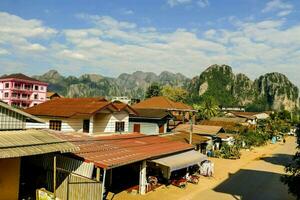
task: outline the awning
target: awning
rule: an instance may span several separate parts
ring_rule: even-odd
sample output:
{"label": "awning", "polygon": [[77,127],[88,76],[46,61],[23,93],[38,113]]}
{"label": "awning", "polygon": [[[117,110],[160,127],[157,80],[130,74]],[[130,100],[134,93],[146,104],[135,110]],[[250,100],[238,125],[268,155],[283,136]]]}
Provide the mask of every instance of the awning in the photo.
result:
{"label": "awning", "polygon": [[166,157],[165,157],[158,159],[152,160],[152,162],[165,166],[169,167],[170,169],[170,171],[174,171],[180,169],[186,168],[197,164],[200,164],[202,161],[207,160],[207,156],[196,151],[192,150],[193,151],[189,151]]}

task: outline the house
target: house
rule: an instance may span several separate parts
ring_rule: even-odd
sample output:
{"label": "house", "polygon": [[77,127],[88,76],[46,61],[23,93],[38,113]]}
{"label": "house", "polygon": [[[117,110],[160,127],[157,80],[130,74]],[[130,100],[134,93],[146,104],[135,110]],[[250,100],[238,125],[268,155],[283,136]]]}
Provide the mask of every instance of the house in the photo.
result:
{"label": "house", "polygon": [[46,95],[46,99],[48,100],[52,100],[58,98],[62,98],[62,96],[55,92],[53,92],[47,91]]}
{"label": "house", "polygon": [[[135,111],[129,105],[121,103],[113,103],[108,101],[102,97],[97,98],[60,98],[51,100],[30,108],[26,109],[25,108],[25,112],[37,116],[42,119],[46,122],[46,127],[50,129],[65,132],[77,132],[94,134],[97,133],[115,133],[128,132],[129,114],[135,114]],[[35,127],[29,127],[32,128],[37,128]]]}
{"label": "house", "polygon": [[213,117],[209,120],[213,121],[230,122],[234,122],[232,123],[238,124],[242,126],[248,127],[249,126],[256,125],[256,119],[255,117],[243,116],[243,117],[241,116],[237,117],[232,114],[228,114],[227,116],[223,117]]}
{"label": "house", "polygon": [[[12,107],[5,103],[0,101],[0,185],[1,191],[0,200],[13,199],[24,199],[31,192],[32,197],[34,197],[35,193],[34,183],[40,178],[38,177],[35,179],[31,178],[37,175],[36,171],[32,170],[33,162],[28,163],[26,161],[38,155],[43,156],[47,155],[53,159],[53,153],[63,153],[75,151],[79,149],[72,144],[54,136],[45,131],[39,130],[23,130],[27,128],[27,123],[43,124],[43,120],[29,114],[18,109]],[[30,188],[26,187],[30,185]]]}
{"label": "house", "polygon": [[[97,199],[104,199],[104,193],[119,191],[130,188],[136,190],[141,194],[147,193],[147,177],[161,175],[167,179],[174,171],[187,168],[201,162],[207,158],[202,154],[193,150],[193,146],[183,142],[177,141],[171,141],[166,138],[152,135],[150,136],[137,133],[132,133],[120,135],[94,135],[67,133],[57,133],[57,136],[64,140],[69,141],[80,148],[80,151],[75,153],[78,159],[84,160],[87,163],[92,163],[94,167],[90,174],[95,179],[100,181],[102,186],[98,193],[101,196]],[[59,195],[64,195],[65,191],[63,188],[57,188],[57,197],[63,198]],[[157,170],[161,172],[157,174],[152,174]],[[177,156],[177,159],[173,160],[173,156]],[[168,160],[172,159],[172,163]],[[63,185],[59,183],[58,185]]]}
{"label": "house", "polygon": [[[184,123],[190,118],[189,114],[196,112],[192,107],[181,102],[175,102],[171,100],[166,97],[160,96],[156,96],[158,97],[153,97],[145,100],[131,106],[141,114],[141,118],[140,116],[139,121],[141,123],[145,122],[145,124],[141,124],[141,128],[145,127],[144,129],[150,130],[149,126],[152,126],[151,130],[155,129],[155,133],[154,131],[153,134],[163,133],[168,132],[175,128],[179,124]],[[152,119],[155,118],[167,117],[164,124],[159,125],[158,132],[156,127],[158,123],[157,122],[150,122],[149,119],[151,118],[150,114],[150,110],[152,110]],[[133,130],[134,123],[131,123],[131,130]],[[135,122],[137,122],[137,117],[134,117]],[[170,116],[165,115],[169,113]],[[169,117],[173,115],[172,119]],[[149,124],[152,123],[152,125]]]}
{"label": "house", "polygon": [[225,131],[223,127],[219,126],[198,125],[193,125],[191,129],[191,125],[187,124],[179,124],[174,131],[177,132],[186,133],[190,133],[190,129],[191,131],[192,129],[192,140],[194,135],[199,135],[209,139],[206,143],[206,150],[210,150],[210,148],[215,149],[219,149],[220,143],[221,143],[218,139],[217,141],[217,136],[221,133],[225,133]]}
{"label": "house", "polygon": [[34,124],[37,126],[41,125],[40,126],[44,125],[44,121],[41,119],[27,113],[11,106],[4,102],[0,101],[0,131],[5,130],[22,130],[27,128],[28,124]]}
{"label": "house", "polygon": [[267,113],[269,112],[229,112],[235,116],[247,116],[254,117],[258,120],[263,120],[268,118],[271,116]]}
{"label": "house", "polygon": [[[218,120],[218,118],[213,118],[210,120],[201,120],[199,123],[199,125],[204,125],[215,126],[219,126],[223,127],[226,132],[239,132],[242,126],[239,122],[229,121],[221,121],[222,119],[219,119],[220,121],[216,121]],[[229,118],[224,118],[227,119]],[[216,120],[213,120],[214,119]]]}
{"label": "house", "polygon": [[130,115],[129,120],[129,132],[134,132],[141,133],[149,135],[158,134],[160,134],[168,132],[169,127],[168,126],[168,121],[174,118],[174,116],[168,111],[161,109],[135,109],[137,113],[137,115]]}
{"label": "house", "polygon": [[19,73],[20,74],[13,74],[5,76],[0,77],[0,99],[10,105],[19,107],[24,108],[32,107],[33,106],[42,103],[46,101],[46,95],[48,84],[48,83],[43,82],[27,76],[23,74]]}
{"label": "house", "polygon": [[246,122],[250,125],[256,125],[257,123],[257,115],[256,117],[255,113],[251,112],[229,112],[225,114],[225,116],[230,117],[235,117],[242,118],[246,119]]}

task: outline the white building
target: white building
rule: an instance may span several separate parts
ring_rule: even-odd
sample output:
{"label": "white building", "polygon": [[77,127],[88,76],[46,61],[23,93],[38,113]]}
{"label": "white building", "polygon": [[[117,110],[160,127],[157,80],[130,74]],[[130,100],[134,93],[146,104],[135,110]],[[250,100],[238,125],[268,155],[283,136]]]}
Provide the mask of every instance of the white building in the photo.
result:
{"label": "white building", "polygon": [[[59,131],[68,132],[82,132],[91,134],[100,133],[105,133],[128,132],[129,120],[129,114],[135,114],[135,111],[131,107],[126,104],[120,103],[114,103],[110,102],[103,98],[59,98],[57,99],[51,100],[33,107],[25,110],[26,112],[39,117],[46,121],[46,128]],[[29,128],[42,128],[38,127],[32,126]]]}

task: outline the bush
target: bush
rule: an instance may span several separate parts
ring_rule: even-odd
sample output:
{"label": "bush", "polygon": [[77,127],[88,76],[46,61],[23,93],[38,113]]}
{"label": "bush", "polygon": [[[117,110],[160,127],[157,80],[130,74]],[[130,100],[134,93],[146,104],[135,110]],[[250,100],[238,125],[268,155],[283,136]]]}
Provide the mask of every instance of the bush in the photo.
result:
{"label": "bush", "polygon": [[241,137],[244,142],[245,142],[247,147],[256,146],[258,146],[265,145],[268,140],[270,139],[270,135],[267,133],[265,133],[257,131],[250,131],[252,130],[245,132],[241,134]]}
{"label": "bush", "polygon": [[227,143],[223,143],[221,148],[217,154],[215,152],[215,156],[217,155],[222,158],[229,159],[236,159],[240,158],[240,150],[237,146],[233,145],[228,145]]}

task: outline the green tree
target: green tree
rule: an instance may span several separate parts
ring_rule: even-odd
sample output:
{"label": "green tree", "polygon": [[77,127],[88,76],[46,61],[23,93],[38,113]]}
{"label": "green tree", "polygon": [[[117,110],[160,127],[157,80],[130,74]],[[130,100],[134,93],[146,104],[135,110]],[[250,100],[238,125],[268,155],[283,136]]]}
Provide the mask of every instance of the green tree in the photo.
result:
{"label": "green tree", "polygon": [[289,192],[296,196],[297,199],[299,200],[300,198],[300,192],[299,188],[300,184],[300,124],[298,124],[297,129],[297,141],[298,145],[297,147],[298,151],[297,152],[293,158],[293,162],[286,167],[286,172],[289,174],[282,177],[282,180],[287,186],[288,184]]}
{"label": "green tree", "polygon": [[162,95],[163,96],[167,97],[172,100],[178,102],[186,102],[188,94],[188,92],[184,89],[180,87],[174,87],[167,85],[163,87],[161,91]]}
{"label": "green tree", "polygon": [[197,117],[200,119],[211,119],[209,118],[217,116],[219,109],[218,105],[213,97],[208,97],[210,98],[206,98],[202,103],[198,104],[193,104],[194,110],[195,108],[198,112]]}
{"label": "green tree", "polygon": [[161,92],[162,88],[161,88],[160,84],[159,84],[155,82],[151,84],[147,89],[146,94],[146,98],[150,98],[156,96],[161,96]]}

